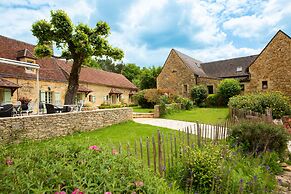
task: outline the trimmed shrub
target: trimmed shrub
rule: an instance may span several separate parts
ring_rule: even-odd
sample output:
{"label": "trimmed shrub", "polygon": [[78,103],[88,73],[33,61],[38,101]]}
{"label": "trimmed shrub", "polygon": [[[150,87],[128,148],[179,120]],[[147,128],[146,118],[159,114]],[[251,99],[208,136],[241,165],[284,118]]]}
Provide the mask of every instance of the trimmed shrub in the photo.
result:
{"label": "trimmed shrub", "polygon": [[193,107],[194,106],[193,101],[192,102],[189,98],[177,97],[175,100],[176,103],[180,103],[181,105],[181,109],[186,110],[191,110]]}
{"label": "trimmed shrub", "polygon": [[106,109],[121,108],[126,106],[121,104],[111,105],[102,104],[97,108],[102,109]]}
{"label": "trimmed shrub", "polygon": [[227,105],[230,98],[232,97],[240,94],[241,90],[240,84],[238,80],[234,79],[223,79],[218,86],[218,95],[221,97],[223,105]]}
{"label": "trimmed shrub", "polygon": [[143,91],[140,91],[133,95],[133,98],[138,104],[140,106],[143,108],[153,108],[155,104],[156,103],[150,102],[145,98],[145,90],[141,90]]}
{"label": "trimmed shrub", "polygon": [[152,108],[155,106],[153,105],[159,104],[161,96],[166,95],[169,97],[169,101],[172,102],[175,97],[170,91],[171,90],[157,89],[148,89],[140,91],[134,95],[133,94],[133,98],[138,104],[140,106],[143,108]]}
{"label": "trimmed shrub", "polygon": [[200,106],[205,100],[207,98],[208,92],[206,87],[202,85],[198,85],[194,86],[191,90],[191,97],[193,101],[194,101],[196,105]]}
{"label": "trimmed shrub", "polygon": [[289,98],[285,96],[280,93],[276,92],[264,93],[249,94],[242,96],[238,96],[232,97],[229,101],[229,106],[235,108],[249,110],[260,113],[265,113],[266,108],[271,108],[272,110],[273,118],[281,118],[282,116],[290,114],[290,110],[291,108],[289,104]]}
{"label": "trimmed shrub", "polygon": [[278,153],[280,157],[283,157],[285,151],[287,147],[288,135],[283,127],[278,125],[268,124],[261,122],[243,122],[234,126],[233,126],[230,132],[229,138],[231,145],[240,147],[244,153],[255,155],[269,151],[274,151]]}
{"label": "trimmed shrub", "polygon": [[219,101],[219,97],[218,94],[209,94],[207,97],[205,102],[207,107],[212,107],[219,106],[218,99]]}

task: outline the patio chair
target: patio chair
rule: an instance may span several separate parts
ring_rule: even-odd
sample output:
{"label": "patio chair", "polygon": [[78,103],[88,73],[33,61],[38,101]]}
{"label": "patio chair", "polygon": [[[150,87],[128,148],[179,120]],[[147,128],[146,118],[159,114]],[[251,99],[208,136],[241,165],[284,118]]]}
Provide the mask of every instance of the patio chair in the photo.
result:
{"label": "patio chair", "polygon": [[68,106],[63,106],[62,113],[69,112],[73,111],[72,110],[72,107]]}
{"label": "patio chair", "polygon": [[0,110],[0,117],[9,117],[13,116],[13,104],[7,104],[3,105],[0,106],[4,107]]}
{"label": "patio chair", "polygon": [[31,102],[29,102],[27,106],[28,108],[25,110],[22,109],[21,114],[21,115],[25,114],[28,115],[32,113],[33,112],[34,104]]}
{"label": "patio chair", "polygon": [[56,113],[55,106],[51,104],[47,104],[46,102],[45,106],[47,111],[47,114],[52,114]]}

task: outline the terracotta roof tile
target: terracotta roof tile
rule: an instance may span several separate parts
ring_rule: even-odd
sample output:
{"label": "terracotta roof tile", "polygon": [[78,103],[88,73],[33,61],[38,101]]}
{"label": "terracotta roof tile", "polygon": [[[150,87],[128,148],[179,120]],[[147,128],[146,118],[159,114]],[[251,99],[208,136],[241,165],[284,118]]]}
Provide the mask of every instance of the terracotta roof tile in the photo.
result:
{"label": "terracotta roof tile", "polygon": [[[126,88],[134,90],[137,90],[137,87],[126,78],[123,75],[94,69],[94,68],[83,67],[80,74],[80,82],[83,82],[119,88]],[[53,81],[63,82],[67,82],[68,77],[71,69],[71,63],[64,60],[59,59],[51,57],[49,58],[36,59],[36,63],[40,65],[40,80]],[[0,35],[0,58],[6,58],[16,60],[19,56],[33,57],[34,45],[13,39],[8,38]],[[36,75],[25,72],[25,68],[0,63],[0,77],[13,77],[27,79],[36,79]]]}
{"label": "terracotta roof tile", "polygon": [[[109,72],[88,67],[82,67],[80,74],[80,82],[90,83],[95,84],[108,86],[118,88],[126,88],[134,90],[137,90],[137,87],[127,79],[127,78],[120,74]],[[71,70],[72,63],[71,62],[67,62],[63,60],[59,60],[58,63],[61,68],[66,72],[68,77]]]}
{"label": "terracotta roof tile", "polygon": [[[25,55],[27,57],[32,58],[32,54],[35,46],[24,42],[13,39],[8,38],[0,35],[0,57],[15,60],[21,55]],[[41,59],[36,59],[36,63],[40,65],[40,80],[66,82],[67,80],[61,69],[59,67],[56,62],[57,59],[53,58],[45,58]],[[25,67],[19,67],[0,63],[0,76],[5,77],[13,77],[27,79],[36,79],[36,75],[25,72]]]}
{"label": "terracotta roof tile", "polygon": [[82,92],[89,93],[94,91],[90,89],[85,86],[81,85],[79,85],[78,90],[78,92]]}
{"label": "terracotta roof tile", "polygon": [[11,88],[19,88],[22,86],[19,86],[19,85],[9,81],[2,78],[0,78],[0,87]]}

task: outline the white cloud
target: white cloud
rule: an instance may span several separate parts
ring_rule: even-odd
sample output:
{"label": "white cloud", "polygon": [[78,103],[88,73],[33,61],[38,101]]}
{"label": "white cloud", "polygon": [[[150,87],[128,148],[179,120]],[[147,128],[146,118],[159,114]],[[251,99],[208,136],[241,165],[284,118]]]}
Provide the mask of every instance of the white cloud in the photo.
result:
{"label": "white cloud", "polygon": [[85,21],[83,22],[89,21],[90,15],[94,12],[95,8],[94,3],[83,0],[78,0],[73,3],[70,1],[62,1],[52,0],[47,3],[41,0],[21,1],[9,1],[1,6],[0,7],[0,15],[1,21],[0,25],[1,29],[1,34],[10,37],[26,41],[31,43],[35,43],[35,38],[31,34],[31,27],[34,22],[41,19],[49,19],[50,14],[50,10],[61,9],[65,10],[69,15],[73,21]]}
{"label": "white cloud", "polygon": [[224,29],[232,31],[234,35],[245,38],[257,37],[261,36],[262,33],[266,33],[266,30],[269,30],[269,34],[281,28],[283,24],[279,22],[285,18],[291,15],[291,0],[271,0],[261,4],[262,10],[258,9],[256,13],[249,15],[243,15],[239,17],[235,17],[230,19],[223,24]]}

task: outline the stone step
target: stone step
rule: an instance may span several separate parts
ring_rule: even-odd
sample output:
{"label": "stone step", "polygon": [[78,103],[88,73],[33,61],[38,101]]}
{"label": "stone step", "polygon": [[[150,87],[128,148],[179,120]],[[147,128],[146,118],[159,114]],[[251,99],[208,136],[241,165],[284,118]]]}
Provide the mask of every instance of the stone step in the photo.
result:
{"label": "stone step", "polygon": [[154,113],[138,113],[134,112],[133,114],[133,118],[154,118]]}

